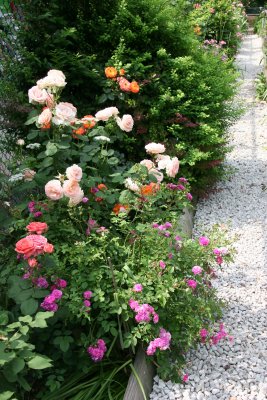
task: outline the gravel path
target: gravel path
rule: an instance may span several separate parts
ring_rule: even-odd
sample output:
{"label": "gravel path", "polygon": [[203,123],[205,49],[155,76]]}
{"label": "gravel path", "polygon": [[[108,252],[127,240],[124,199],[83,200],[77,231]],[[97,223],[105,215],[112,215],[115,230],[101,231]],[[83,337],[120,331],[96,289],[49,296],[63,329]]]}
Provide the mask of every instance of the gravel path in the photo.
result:
{"label": "gravel path", "polygon": [[202,345],[195,351],[190,352],[186,371],[189,375],[189,383],[182,385],[174,384],[170,382],[165,383],[156,376],[152,393],[150,398],[154,400],[262,400],[267,399],[267,315],[266,311],[267,299],[267,157],[267,105],[255,101],[254,77],[263,69],[260,63],[262,59],[261,39],[254,35],[246,36],[237,58],[238,65],[242,73],[242,83],[238,97],[246,108],[246,112],[231,130],[231,141],[235,149],[227,156],[227,164],[236,169],[229,181],[218,183],[218,190],[207,200],[198,203],[195,221],[195,227],[212,225],[219,222],[231,222],[231,231],[240,236],[236,244],[237,252],[235,263],[218,275],[218,279],[213,283],[218,289],[219,296],[227,301],[229,306],[225,311],[223,320],[225,327],[234,337],[233,345],[225,341],[211,347]]}

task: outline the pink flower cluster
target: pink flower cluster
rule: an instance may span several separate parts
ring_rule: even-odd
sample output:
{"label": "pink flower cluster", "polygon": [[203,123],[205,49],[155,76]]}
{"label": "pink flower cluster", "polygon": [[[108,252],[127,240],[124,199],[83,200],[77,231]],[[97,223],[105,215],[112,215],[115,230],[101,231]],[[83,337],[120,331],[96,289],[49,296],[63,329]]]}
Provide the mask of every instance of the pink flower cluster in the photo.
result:
{"label": "pink flower cluster", "polygon": [[42,301],[41,306],[44,310],[49,311],[51,311],[56,312],[58,309],[58,305],[55,301],[60,300],[63,294],[61,290],[55,289],[53,289],[51,293],[47,296],[45,297],[43,303]]}
{"label": "pink flower cluster", "polygon": [[227,254],[228,254],[228,249],[226,247],[222,247],[220,248],[215,248],[213,251],[213,252],[216,256],[215,261],[216,259],[217,264],[220,265],[223,263],[223,256]]}
{"label": "pink flower cluster", "polygon": [[171,228],[172,228],[172,224],[169,222],[165,222],[167,223],[161,224],[153,223],[152,226],[155,229],[157,229],[159,234],[164,236],[166,237],[170,237],[171,233],[167,230]]}
{"label": "pink flower cluster", "polygon": [[139,302],[133,299],[129,299],[129,305],[131,309],[135,312],[136,312],[135,320],[139,323],[144,322],[149,323],[153,317],[153,321],[155,324],[159,322],[159,317],[158,315],[155,311],[153,307],[148,304],[141,304],[140,306]]}
{"label": "pink flower cluster", "polygon": [[228,334],[225,330],[224,328],[224,324],[222,322],[219,327],[219,332],[218,332],[211,337],[211,344],[216,345],[223,339],[229,337],[227,338],[231,341],[233,341],[233,337]]}
{"label": "pink flower cluster", "polygon": [[[91,304],[90,300],[93,294],[91,291],[85,291],[83,294],[84,301],[83,302],[84,306],[87,308],[88,308],[92,305]],[[87,311],[89,311],[88,309]]]}
{"label": "pink flower cluster", "polygon": [[28,209],[31,214],[36,218],[38,218],[42,216],[43,215],[43,211],[40,211],[40,209],[47,210],[47,205],[44,203],[36,202],[32,201],[28,203]]}
{"label": "pink flower cluster", "polygon": [[160,333],[159,337],[150,342],[148,347],[146,351],[146,354],[149,356],[153,355],[156,351],[158,349],[162,350],[166,350],[169,348],[171,339],[171,334],[164,329],[162,328],[160,328]]}
{"label": "pink flower cluster", "polygon": [[209,245],[210,241],[207,237],[203,236],[199,238],[199,243],[201,246],[205,246],[204,247]]}
{"label": "pink flower cluster", "polygon": [[[108,228],[107,230],[104,226],[99,226],[96,221],[96,220],[89,218],[88,222],[87,223],[86,235],[89,236],[91,235],[91,232],[95,232],[94,231],[99,234],[103,234],[108,232]],[[99,190],[96,187],[97,191]]]}
{"label": "pink flower cluster", "polygon": [[89,346],[87,350],[87,351],[91,358],[94,362],[98,362],[102,360],[107,349],[105,342],[103,339],[100,339],[96,342],[98,343],[94,346]]}

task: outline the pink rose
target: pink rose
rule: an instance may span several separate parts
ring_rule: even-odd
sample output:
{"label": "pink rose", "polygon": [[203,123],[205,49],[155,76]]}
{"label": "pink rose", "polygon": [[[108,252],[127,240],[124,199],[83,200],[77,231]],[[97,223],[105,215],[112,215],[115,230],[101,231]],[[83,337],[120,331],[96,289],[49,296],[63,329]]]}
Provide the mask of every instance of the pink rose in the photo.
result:
{"label": "pink rose", "polygon": [[30,222],[26,227],[26,228],[30,233],[34,233],[41,234],[47,231],[48,229],[48,225],[44,222]]}
{"label": "pink rose", "polygon": [[147,144],[145,147],[147,153],[151,154],[155,154],[164,153],[166,149],[165,150],[165,146],[159,143],[155,143],[154,142]]}
{"label": "pink rose", "polygon": [[48,243],[46,243],[44,247],[44,252],[51,254],[54,250],[54,246],[52,244]]}
{"label": "pink rose", "polygon": [[80,181],[82,177],[82,170],[78,165],[74,164],[66,169],[66,175],[69,180],[71,180]]}
{"label": "pink rose", "polygon": [[40,125],[48,125],[50,122],[52,118],[52,113],[50,109],[48,108],[47,108],[42,111],[42,112],[38,117],[37,123]]}
{"label": "pink rose", "polygon": [[46,102],[46,106],[50,108],[51,110],[55,105],[54,95],[52,94],[48,94],[47,97]]}
{"label": "pink rose", "polygon": [[155,165],[151,160],[145,159],[141,161],[140,164],[144,166],[149,170],[155,167]]}
{"label": "pink rose", "polygon": [[77,192],[74,196],[70,197],[69,206],[74,206],[78,204],[83,201],[84,194],[83,190],[79,187],[79,191],[78,189]]}
{"label": "pink rose", "polygon": [[132,131],[134,123],[132,116],[128,114],[124,115],[123,115],[122,119],[118,118],[117,117],[116,121],[121,130],[128,132]]}
{"label": "pink rose", "polygon": [[192,269],[192,273],[193,271],[194,275],[198,275],[202,273],[202,268],[199,266],[194,266]]}
{"label": "pink rose", "polygon": [[79,191],[80,187],[77,181],[73,180],[65,180],[63,184],[63,191],[64,195],[70,198],[71,197],[75,197],[75,196]]}
{"label": "pink rose", "polygon": [[33,170],[27,169],[25,169],[23,173],[24,182],[25,181],[32,181],[34,177],[34,175],[37,173]]}
{"label": "pink rose", "polygon": [[104,121],[108,121],[108,119],[114,116],[118,115],[119,112],[117,108],[115,107],[109,107],[99,111],[95,114],[95,118],[98,120]]}
{"label": "pink rose", "polygon": [[179,169],[179,161],[177,157],[174,157],[168,162],[166,168],[166,172],[167,176],[174,178],[177,174]]}
{"label": "pink rose", "polygon": [[71,103],[65,102],[61,102],[56,105],[55,110],[55,115],[53,118],[53,122],[57,125],[68,125],[75,120],[76,115],[77,113],[77,109]]}
{"label": "pink rose", "polygon": [[131,84],[126,78],[120,77],[118,79],[119,85],[121,90],[127,92],[131,91]]}
{"label": "pink rose", "polygon": [[48,95],[47,91],[45,89],[41,89],[37,86],[33,86],[32,88],[28,90],[29,103],[38,104],[45,104],[47,99]]}
{"label": "pink rose", "polygon": [[59,180],[50,180],[45,186],[45,190],[46,196],[52,200],[58,200],[62,198],[64,193],[62,188],[61,183]]}

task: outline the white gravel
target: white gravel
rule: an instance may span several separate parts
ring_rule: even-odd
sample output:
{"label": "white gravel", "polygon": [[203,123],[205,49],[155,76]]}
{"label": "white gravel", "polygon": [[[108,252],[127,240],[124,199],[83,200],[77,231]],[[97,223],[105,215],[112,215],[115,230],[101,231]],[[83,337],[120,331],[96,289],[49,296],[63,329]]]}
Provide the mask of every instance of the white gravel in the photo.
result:
{"label": "white gravel", "polygon": [[210,226],[216,223],[231,223],[230,232],[240,235],[236,244],[237,254],[234,263],[223,272],[218,273],[218,278],[214,283],[221,298],[227,301],[228,307],[224,313],[223,321],[226,329],[235,337],[232,345],[227,341],[221,341],[218,345],[210,347],[203,345],[188,354],[188,363],[185,370],[189,375],[188,383],[180,385],[169,382],[165,383],[156,376],[150,400],[159,400],[260,400],[267,399],[267,315],[266,311],[267,297],[267,169],[267,107],[265,103],[255,102],[254,78],[264,68],[260,64],[262,60],[261,40],[257,35],[246,36],[236,60],[242,73],[242,83],[238,97],[246,108],[246,112],[231,129],[231,143],[234,147],[227,159],[227,164],[236,170],[229,181],[217,183],[217,190],[207,200],[199,201],[195,219],[195,230],[201,226]]}

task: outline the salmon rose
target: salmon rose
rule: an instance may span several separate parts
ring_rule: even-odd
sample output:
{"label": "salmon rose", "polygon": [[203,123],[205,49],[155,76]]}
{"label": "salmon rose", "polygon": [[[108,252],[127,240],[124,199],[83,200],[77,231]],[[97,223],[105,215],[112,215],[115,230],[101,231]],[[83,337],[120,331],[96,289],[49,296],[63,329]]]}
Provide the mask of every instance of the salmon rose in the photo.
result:
{"label": "salmon rose", "polygon": [[32,222],[26,226],[26,229],[31,233],[41,234],[47,231],[48,229],[48,225],[44,222]]}

